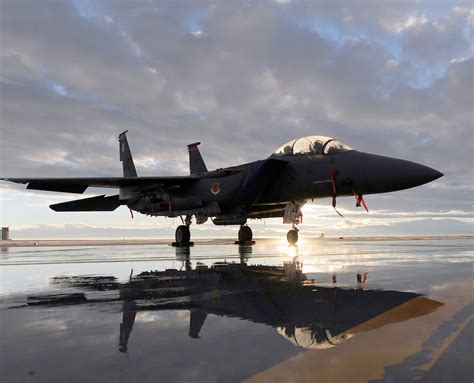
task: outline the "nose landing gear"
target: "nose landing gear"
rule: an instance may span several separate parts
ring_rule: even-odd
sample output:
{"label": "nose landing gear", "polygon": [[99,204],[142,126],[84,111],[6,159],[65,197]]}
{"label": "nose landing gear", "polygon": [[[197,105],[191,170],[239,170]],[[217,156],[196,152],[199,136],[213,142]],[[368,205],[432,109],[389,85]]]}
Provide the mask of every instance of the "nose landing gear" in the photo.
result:
{"label": "nose landing gear", "polygon": [[287,239],[289,243],[293,245],[297,243],[298,239],[298,230],[296,227],[288,231],[287,235]]}
{"label": "nose landing gear", "polygon": [[289,243],[293,245],[297,243],[299,235],[298,234],[298,230],[297,225],[302,222],[302,214],[301,209],[305,203],[305,201],[301,201],[299,202],[291,202],[287,203],[284,214],[283,219],[283,223],[289,224],[288,223],[292,224],[292,229],[288,231],[287,235],[287,239]]}

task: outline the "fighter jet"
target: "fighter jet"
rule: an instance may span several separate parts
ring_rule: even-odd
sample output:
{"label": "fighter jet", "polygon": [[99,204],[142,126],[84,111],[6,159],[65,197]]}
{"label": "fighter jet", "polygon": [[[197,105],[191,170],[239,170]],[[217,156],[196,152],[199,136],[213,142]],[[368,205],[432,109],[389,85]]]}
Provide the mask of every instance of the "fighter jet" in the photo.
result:
{"label": "fighter jet", "polygon": [[188,145],[190,174],[185,176],[165,177],[138,177],[125,131],[119,135],[120,160],[123,166],[123,177],[65,178],[1,178],[7,181],[26,184],[29,189],[82,194],[88,187],[111,188],[118,189],[118,194],[110,196],[104,195],[50,205],[51,209],[58,212],[87,211],[112,211],[125,204],[132,211],[151,216],[181,217],[183,223],[176,228],[175,238],[178,245],[190,243],[190,226],[194,216],[196,224],[203,224],[210,218],[215,225],[239,225],[238,239],[240,243],[252,241],[252,230],[247,224],[248,220],[281,217],[284,223],[292,226],[287,235],[288,243],[295,244],[298,240],[298,226],[302,221],[302,207],[309,200],[332,197],[332,206],[336,209],[336,197],[354,196],[357,207],[368,209],[363,197],[365,195],[390,192],[415,187],[435,180],[444,175],[438,171],[414,162],[357,151],[334,138],[323,136],[309,136],[291,140],[279,148],[267,158],[245,164],[209,171],[199,151],[199,142]]}

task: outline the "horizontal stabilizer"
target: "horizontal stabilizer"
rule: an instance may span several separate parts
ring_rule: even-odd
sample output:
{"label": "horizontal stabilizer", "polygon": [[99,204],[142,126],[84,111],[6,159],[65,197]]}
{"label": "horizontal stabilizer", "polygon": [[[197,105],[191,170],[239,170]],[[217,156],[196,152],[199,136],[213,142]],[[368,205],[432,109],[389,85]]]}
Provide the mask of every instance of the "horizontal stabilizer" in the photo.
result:
{"label": "horizontal stabilizer", "polygon": [[266,160],[257,162],[254,165],[251,174],[240,191],[238,196],[238,200],[241,204],[249,206],[255,204],[268,187],[277,179],[286,167],[288,163],[287,161],[270,158]]}
{"label": "horizontal stabilizer", "polygon": [[115,195],[107,197],[104,195],[94,197],[66,202],[50,205],[51,209],[58,212],[88,211],[113,211],[125,202],[119,200],[119,195]]}

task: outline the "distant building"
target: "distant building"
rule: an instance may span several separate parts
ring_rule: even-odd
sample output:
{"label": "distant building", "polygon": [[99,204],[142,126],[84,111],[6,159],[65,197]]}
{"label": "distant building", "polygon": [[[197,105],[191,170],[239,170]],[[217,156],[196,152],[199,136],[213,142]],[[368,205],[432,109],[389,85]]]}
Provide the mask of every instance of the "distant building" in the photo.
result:
{"label": "distant building", "polygon": [[2,227],[2,240],[8,240],[10,239],[9,232],[9,227]]}

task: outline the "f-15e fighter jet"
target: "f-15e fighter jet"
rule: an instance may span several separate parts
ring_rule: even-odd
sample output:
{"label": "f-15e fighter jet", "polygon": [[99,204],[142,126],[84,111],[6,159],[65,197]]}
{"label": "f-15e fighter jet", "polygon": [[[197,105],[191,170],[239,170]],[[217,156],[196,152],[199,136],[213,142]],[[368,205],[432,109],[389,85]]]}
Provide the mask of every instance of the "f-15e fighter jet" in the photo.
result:
{"label": "f-15e fighter jet", "polygon": [[110,196],[104,195],[50,205],[51,209],[60,212],[83,211],[112,211],[124,204],[132,211],[152,216],[181,217],[183,222],[175,231],[176,243],[182,245],[190,242],[190,226],[194,215],[196,224],[203,224],[210,218],[215,225],[240,225],[238,236],[240,242],[252,241],[252,230],[247,224],[247,220],[275,217],[282,217],[284,223],[293,225],[286,237],[292,245],[298,241],[298,225],[302,219],[301,209],[308,200],[330,197],[336,210],[336,196],[355,196],[356,205],[367,209],[363,196],[368,194],[385,193],[410,188],[430,182],[443,176],[439,171],[413,162],[356,151],[336,139],[324,136],[308,136],[292,140],[282,146],[266,159],[235,166],[208,171],[198,148],[199,142],[188,145],[190,170],[190,175],[171,177],[138,177],[125,132],[119,134],[120,160],[123,165],[123,177],[65,178],[2,178],[7,181],[26,184],[28,189],[75,193],[82,194],[88,187],[111,188],[118,189],[119,194]]}

